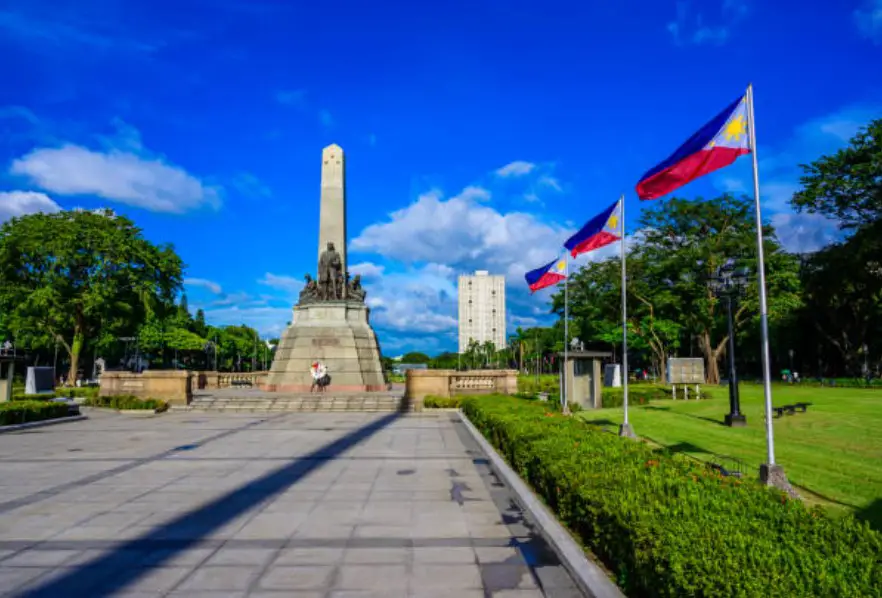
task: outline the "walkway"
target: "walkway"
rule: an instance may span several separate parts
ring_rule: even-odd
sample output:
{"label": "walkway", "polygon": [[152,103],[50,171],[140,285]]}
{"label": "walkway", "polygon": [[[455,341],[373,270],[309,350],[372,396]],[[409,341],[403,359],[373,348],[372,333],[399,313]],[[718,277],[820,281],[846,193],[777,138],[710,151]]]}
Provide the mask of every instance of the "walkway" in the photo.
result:
{"label": "walkway", "polygon": [[260,415],[178,413],[146,418],[92,411],[87,421],[0,435],[0,592],[7,596],[48,597],[295,597],[490,597],[579,596],[566,572],[531,529],[453,412],[420,415],[341,413]]}

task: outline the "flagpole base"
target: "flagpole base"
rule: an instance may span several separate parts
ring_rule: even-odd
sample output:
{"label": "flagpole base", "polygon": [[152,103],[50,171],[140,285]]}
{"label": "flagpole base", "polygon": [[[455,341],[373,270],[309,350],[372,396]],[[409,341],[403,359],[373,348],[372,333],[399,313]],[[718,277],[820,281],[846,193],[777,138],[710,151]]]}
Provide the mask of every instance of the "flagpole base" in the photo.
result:
{"label": "flagpole base", "polygon": [[772,465],[764,463],[760,465],[760,481],[765,485],[776,488],[785,492],[793,498],[800,498],[798,494],[789,482],[782,467],[776,464]]}
{"label": "flagpole base", "polygon": [[633,439],[637,439],[637,435],[635,433],[632,427],[629,423],[619,425],[619,436],[628,438]]}

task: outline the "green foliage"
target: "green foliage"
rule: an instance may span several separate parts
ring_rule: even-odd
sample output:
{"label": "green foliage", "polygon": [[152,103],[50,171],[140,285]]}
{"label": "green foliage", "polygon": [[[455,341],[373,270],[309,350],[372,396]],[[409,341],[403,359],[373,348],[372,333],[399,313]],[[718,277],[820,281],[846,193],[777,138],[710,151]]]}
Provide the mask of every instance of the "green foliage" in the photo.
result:
{"label": "green foliage", "polygon": [[0,425],[13,425],[69,416],[69,408],[67,404],[33,400],[24,400],[4,403],[0,403]]}
{"label": "green foliage", "polygon": [[98,396],[100,388],[96,387],[57,387],[55,390],[55,395],[71,398],[93,398]]}
{"label": "green foliage", "polygon": [[460,397],[441,397],[430,395],[425,397],[424,402],[424,408],[438,408],[442,409],[457,408],[460,406]]}
{"label": "green foliage", "polygon": [[0,313],[4,313],[4,324],[16,337],[18,343],[35,347],[53,347],[57,341],[64,347],[71,363],[70,379],[76,378],[80,354],[88,341],[106,345],[117,335],[131,332],[148,314],[162,312],[170,306],[182,280],[182,263],[171,246],[155,246],[142,237],[142,232],[129,219],[106,212],[101,214],[85,211],[69,211],[50,214],[32,214],[13,219],[0,226]]}
{"label": "green foliage", "polygon": [[517,381],[517,388],[519,393],[531,395],[543,392],[556,397],[560,395],[559,380],[559,376],[554,374],[544,374],[539,376],[531,375],[519,375]]}
{"label": "green foliage", "polygon": [[16,401],[47,401],[51,399],[56,398],[57,394],[56,393],[48,394],[38,394],[32,395],[21,393],[13,393],[11,399],[11,400]]}
{"label": "green foliage", "polygon": [[882,585],[882,568],[878,559],[882,546],[882,536],[850,517],[833,519],[758,483],[723,476],[691,460],[584,425],[580,420],[555,414],[539,403],[501,396],[463,399],[461,409],[587,548],[610,568],[628,596],[764,597],[769,596],[876,596]]}
{"label": "green foliage", "polygon": [[410,364],[427,364],[432,360],[429,356],[424,353],[418,352],[409,352],[402,356],[399,363]]}
{"label": "green foliage", "polygon": [[[629,405],[647,405],[650,401],[667,400],[672,399],[672,389],[668,386],[649,384],[629,384]],[[622,407],[624,400],[624,392],[622,388],[604,387],[601,393],[602,408]],[[709,399],[713,398],[712,392],[704,386],[700,386],[700,399]],[[690,399],[695,399],[694,388],[689,387]],[[679,395],[682,399],[682,389]]]}
{"label": "green foliage", "polygon": [[122,410],[156,410],[160,412],[167,410],[167,403],[157,399],[141,399],[131,395],[117,395],[113,396],[101,396],[87,399],[83,404],[87,406],[107,408]]}
{"label": "green foliage", "polygon": [[882,220],[882,119],[877,119],[861,130],[852,138],[848,146],[829,156],[823,156],[811,164],[801,166],[803,173],[801,180],[802,189],[793,195],[791,205],[799,211],[821,214],[837,219],[843,228],[856,228]]}
{"label": "green foliage", "polygon": [[461,362],[460,356],[454,352],[444,352],[431,359],[428,366],[432,369],[456,369]]}

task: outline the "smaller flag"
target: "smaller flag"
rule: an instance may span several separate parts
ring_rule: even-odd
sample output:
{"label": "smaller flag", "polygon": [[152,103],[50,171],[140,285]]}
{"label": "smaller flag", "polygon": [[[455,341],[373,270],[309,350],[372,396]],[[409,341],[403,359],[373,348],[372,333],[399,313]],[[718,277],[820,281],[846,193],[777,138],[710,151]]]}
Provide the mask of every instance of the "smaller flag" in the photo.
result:
{"label": "smaller flag", "polygon": [[541,267],[526,273],[525,278],[529,287],[532,292],[554,285],[561,281],[566,279],[566,257],[561,257]]}
{"label": "smaller flag", "polygon": [[636,189],[640,200],[656,199],[673,191],[704,175],[732,164],[739,156],[750,153],[750,149],[747,121],[747,104],[745,95],[731,104],[690,138],[665,160],[645,173],[638,183]]}
{"label": "smaller flag", "polygon": [[576,233],[563,244],[573,257],[592,251],[622,239],[621,202],[617,200],[614,204],[593,218]]}

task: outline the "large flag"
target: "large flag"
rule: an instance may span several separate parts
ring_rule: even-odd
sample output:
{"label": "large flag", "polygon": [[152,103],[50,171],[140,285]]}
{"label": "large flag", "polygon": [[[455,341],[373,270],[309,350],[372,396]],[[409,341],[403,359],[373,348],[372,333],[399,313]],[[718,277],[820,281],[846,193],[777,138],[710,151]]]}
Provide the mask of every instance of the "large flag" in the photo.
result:
{"label": "large flag", "polygon": [[669,157],[643,175],[636,188],[640,200],[656,199],[673,191],[704,175],[729,165],[742,155],[751,153],[747,124],[747,110],[746,95],[731,104],[684,143]]}
{"label": "large flag", "polygon": [[573,257],[583,253],[589,252],[622,239],[622,210],[621,201],[616,201],[614,204],[593,218],[563,244]]}
{"label": "large flag", "polygon": [[541,267],[526,273],[525,278],[529,287],[532,292],[554,285],[567,278],[566,257],[561,257]]}

